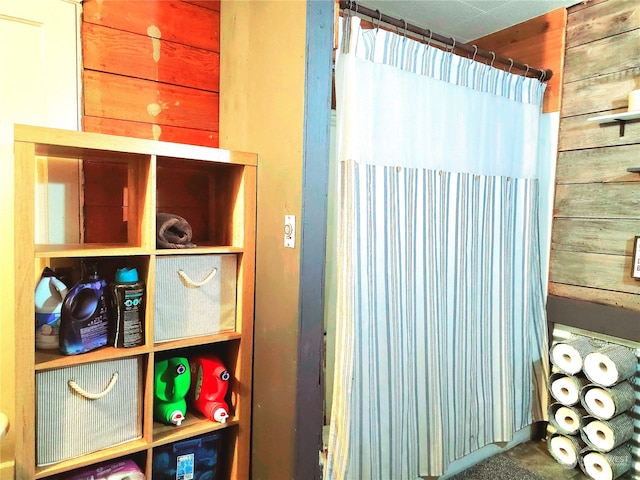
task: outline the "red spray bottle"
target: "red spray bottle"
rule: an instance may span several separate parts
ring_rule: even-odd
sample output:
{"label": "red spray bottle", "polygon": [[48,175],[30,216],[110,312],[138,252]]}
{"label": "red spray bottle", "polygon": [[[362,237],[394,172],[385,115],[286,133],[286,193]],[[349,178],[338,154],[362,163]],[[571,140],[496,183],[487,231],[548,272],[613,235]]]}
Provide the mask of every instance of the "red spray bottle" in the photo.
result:
{"label": "red spray bottle", "polygon": [[189,359],[192,381],[189,396],[193,407],[211,420],[224,424],[229,416],[229,407],[225,400],[228,389],[228,384],[230,375],[223,363],[216,355],[199,355]]}

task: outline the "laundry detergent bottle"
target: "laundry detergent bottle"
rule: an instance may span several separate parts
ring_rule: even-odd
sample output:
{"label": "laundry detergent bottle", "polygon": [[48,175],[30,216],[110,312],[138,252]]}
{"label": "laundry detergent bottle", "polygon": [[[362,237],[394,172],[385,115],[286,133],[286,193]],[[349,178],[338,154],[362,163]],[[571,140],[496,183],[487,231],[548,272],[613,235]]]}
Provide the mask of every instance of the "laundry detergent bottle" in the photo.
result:
{"label": "laundry detergent bottle", "polygon": [[63,302],[60,317],[59,346],[62,353],[69,355],[85,353],[106,345],[108,338],[108,315],[104,296],[106,287],[106,281],[98,276],[96,264],[84,260],[82,264],[83,272],[81,281],[70,289]]}
{"label": "laundry detergent bottle", "polygon": [[139,280],[137,268],[121,268],[116,271],[115,280],[110,286],[111,308],[111,319],[109,344],[117,348],[125,348],[141,346],[144,342],[145,284]]}
{"label": "laundry detergent bottle", "polygon": [[180,426],[186,415],[187,407],[186,396],[190,388],[191,378],[188,360],[183,357],[172,357],[165,360],[155,362],[154,390],[154,416],[156,420],[166,424]]}
{"label": "laundry detergent bottle", "polygon": [[35,340],[36,348],[41,349],[57,349],[59,346],[59,329],[62,303],[68,292],[67,286],[58,278],[53,270],[47,266],[43,271],[40,279],[35,289]]}
{"label": "laundry detergent bottle", "polygon": [[195,356],[189,359],[192,378],[192,387],[190,393],[190,399],[195,409],[211,420],[224,424],[229,416],[229,407],[225,400],[229,385],[230,375],[220,358],[214,355],[205,354]]}

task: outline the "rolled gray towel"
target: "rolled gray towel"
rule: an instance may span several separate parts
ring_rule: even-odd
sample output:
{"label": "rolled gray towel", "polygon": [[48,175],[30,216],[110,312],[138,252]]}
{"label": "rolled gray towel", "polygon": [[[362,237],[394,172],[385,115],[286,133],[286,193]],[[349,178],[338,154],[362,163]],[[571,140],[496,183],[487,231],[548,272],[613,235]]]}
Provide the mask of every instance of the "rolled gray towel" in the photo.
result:
{"label": "rolled gray towel", "polygon": [[156,213],[157,248],[170,248],[174,249],[181,248],[192,248],[197,246],[191,242],[192,234],[192,229],[189,223],[182,217],[178,215],[167,213]]}

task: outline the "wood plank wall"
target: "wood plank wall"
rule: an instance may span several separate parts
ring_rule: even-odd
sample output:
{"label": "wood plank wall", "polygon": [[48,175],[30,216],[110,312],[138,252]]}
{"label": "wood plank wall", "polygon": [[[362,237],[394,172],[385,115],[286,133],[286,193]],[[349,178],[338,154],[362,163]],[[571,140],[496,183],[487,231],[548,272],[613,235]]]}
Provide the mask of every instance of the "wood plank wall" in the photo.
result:
{"label": "wood plank wall", "polygon": [[[529,65],[536,68],[552,69],[553,75],[547,83],[543,106],[543,112],[552,112],[560,110],[560,106],[566,21],[566,9],[562,8],[468,43],[474,44],[483,49],[496,52],[501,55]],[[514,70],[513,73],[522,73]]]}
{"label": "wood plank wall", "polygon": [[83,5],[82,40],[84,70],[83,77],[83,96],[84,106],[83,129],[89,131],[217,147],[219,126],[220,22],[220,0],[135,0],[86,0]]}
{"label": "wood plank wall", "polygon": [[622,137],[616,124],[598,124],[587,120],[592,117],[627,111],[628,92],[640,87],[640,2],[636,0],[591,0],[568,9],[567,31],[554,212],[550,266],[549,294],[640,310],[640,282],[630,278],[633,236],[640,235],[640,175],[626,172],[627,168],[640,166],[640,122],[628,123]]}

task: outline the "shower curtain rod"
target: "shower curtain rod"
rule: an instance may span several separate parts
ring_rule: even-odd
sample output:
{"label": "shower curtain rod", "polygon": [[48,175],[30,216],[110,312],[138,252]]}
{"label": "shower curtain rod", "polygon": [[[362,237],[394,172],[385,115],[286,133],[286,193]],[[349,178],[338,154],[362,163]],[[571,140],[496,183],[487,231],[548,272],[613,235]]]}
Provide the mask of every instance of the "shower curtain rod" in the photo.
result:
{"label": "shower curtain rod", "polygon": [[537,78],[541,81],[547,81],[552,77],[553,73],[551,69],[541,69],[533,68],[528,65],[503,56],[498,55],[494,52],[481,49],[476,46],[460,42],[456,42],[453,37],[446,37],[433,32],[429,29],[425,29],[408,23],[404,20],[391,17],[382,13],[378,10],[373,10],[363,6],[353,1],[347,0],[340,0],[339,5],[341,10],[360,16],[365,16],[371,18],[373,24],[377,20],[378,24],[383,23],[394,26],[407,32],[411,32],[422,37],[426,41],[435,41],[441,44],[453,47],[452,51],[457,49],[462,50],[473,55],[474,60],[477,55],[492,61],[489,64],[492,65],[496,62],[508,66],[510,71],[515,68],[524,72],[523,75],[529,77]]}

